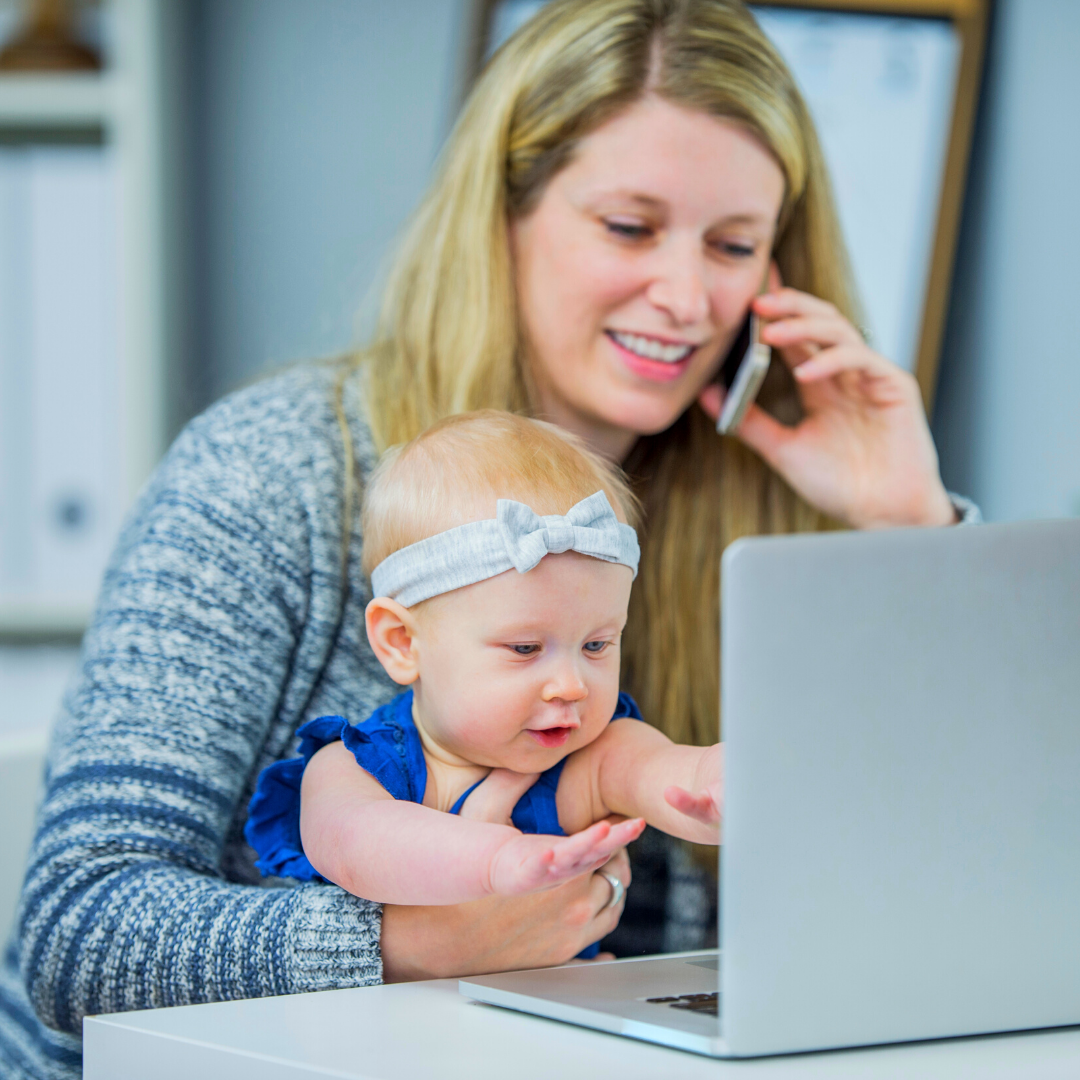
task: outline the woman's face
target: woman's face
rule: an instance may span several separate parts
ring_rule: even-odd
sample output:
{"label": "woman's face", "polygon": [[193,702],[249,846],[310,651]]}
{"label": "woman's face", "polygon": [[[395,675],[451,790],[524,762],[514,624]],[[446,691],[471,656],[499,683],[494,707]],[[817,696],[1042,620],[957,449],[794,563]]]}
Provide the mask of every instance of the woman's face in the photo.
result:
{"label": "woman's face", "polygon": [[572,161],[551,180],[534,209],[510,225],[517,289],[539,415],[573,432],[610,459],[622,460],[638,436],[665,430],[688,407],[715,374],[767,272],[775,226],[784,192],[783,172],[755,136],[731,123],[648,96],[581,140]]}

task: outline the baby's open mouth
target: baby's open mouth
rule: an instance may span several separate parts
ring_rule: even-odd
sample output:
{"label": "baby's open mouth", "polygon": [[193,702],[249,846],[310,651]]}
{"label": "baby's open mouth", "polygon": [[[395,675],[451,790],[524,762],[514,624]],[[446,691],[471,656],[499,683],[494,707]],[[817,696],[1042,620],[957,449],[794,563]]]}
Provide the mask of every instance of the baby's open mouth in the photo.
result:
{"label": "baby's open mouth", "polygon": [[529,735],[543,747],[549,748],[562,746],[568,739],[575,728],[568,726],[554,727],[540,730],[527,729]]}

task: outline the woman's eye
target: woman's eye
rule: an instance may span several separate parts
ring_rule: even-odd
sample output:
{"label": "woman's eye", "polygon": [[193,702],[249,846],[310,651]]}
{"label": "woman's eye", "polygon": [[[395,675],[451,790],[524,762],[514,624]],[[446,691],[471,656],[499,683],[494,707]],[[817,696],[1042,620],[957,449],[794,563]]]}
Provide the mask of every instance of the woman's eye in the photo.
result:
{"label": "woman's eye", "polygon": [[652,227],[637,223],[612,220],[607,220],[604,225],[610,233],[625,239],[645,239],[652,235]]}
{"label": "woman's eye", "polygon": [[609,643],[606,641],[592,641],[585,644],[583,647],[586,652],[595,655],[600,653],[606,648]]}
{"label": "woman's eye", "polygon": [[527,644],[516,644],[509,646],[516,655],[526,656],[533,655],[540,650],[539,644],[533,643]]}
{"label": "woman's eye", "polygon": [[756,253],[756,246],[728,241],[716,243],[715,247],[724,255],[738,259],[745,259],[753,257]]}

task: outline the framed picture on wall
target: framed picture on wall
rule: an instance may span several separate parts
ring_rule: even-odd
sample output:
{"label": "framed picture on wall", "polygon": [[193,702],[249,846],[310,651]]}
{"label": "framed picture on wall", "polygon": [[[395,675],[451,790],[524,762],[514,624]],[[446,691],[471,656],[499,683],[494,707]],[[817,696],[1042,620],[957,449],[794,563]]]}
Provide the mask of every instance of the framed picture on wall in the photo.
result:
{"label": "framed picture on wall", "polygon": [[[989,0],[751,0],[750,10],[788,63],[813,114],[829,166],[840,217],[864,311],[864,327],[876,349],[916,375],[928,412],[933,402],[980,82]],[[544,4],[545,0],[480,0],[475,21],[474,70]]]}

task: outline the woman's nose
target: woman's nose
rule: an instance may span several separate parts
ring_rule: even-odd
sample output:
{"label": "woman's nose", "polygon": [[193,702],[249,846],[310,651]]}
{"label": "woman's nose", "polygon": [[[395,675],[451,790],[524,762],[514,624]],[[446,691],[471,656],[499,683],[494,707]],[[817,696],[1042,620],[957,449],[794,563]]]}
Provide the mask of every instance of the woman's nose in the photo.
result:
{"label": "woman's nose", "polygon": [[702,254],[696,247],[691,251],[688,245],[672,245],[647,291],[647,297],[651,303],[667,312],[676,325],[687,326],[702,322],[708,316],[710,305]]}

